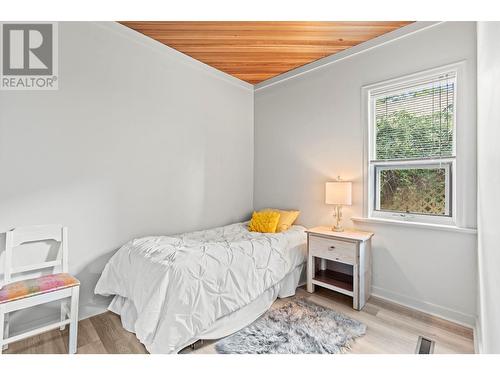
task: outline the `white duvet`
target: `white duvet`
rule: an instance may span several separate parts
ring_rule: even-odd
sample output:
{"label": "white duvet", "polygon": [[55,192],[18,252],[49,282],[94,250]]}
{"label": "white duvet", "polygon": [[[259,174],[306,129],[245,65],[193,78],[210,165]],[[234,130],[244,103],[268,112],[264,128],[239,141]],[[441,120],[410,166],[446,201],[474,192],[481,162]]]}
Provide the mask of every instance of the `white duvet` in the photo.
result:
{"label": "white duvet", "polygon": [[191,343],[194,338],[207,329],[217,320],[234,312],[252,302],[268,289],[278,283],[289,273],[304,262],[306,237],[303,227],[294,226],[284,233],[270,234],[249,232],[244,222],[218,228],[173,236],[147,237],[133,240],[123,246],[108,262],[97,284],[95,292],[102,295],[119,295],[132,302],[137,312],[137,319],[134,327],[136,335],[151,353],[174,353]]}

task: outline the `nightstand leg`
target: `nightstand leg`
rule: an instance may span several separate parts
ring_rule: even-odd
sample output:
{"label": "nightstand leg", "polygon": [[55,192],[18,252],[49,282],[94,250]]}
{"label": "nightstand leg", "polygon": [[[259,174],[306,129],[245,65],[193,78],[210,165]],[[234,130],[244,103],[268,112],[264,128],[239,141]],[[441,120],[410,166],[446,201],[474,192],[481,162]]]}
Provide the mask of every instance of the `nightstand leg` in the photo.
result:
{"label": "nightstand leg", "polygon": [[312,280],[315,273],[315,270],[314,257],[310,256],[308,257],[307,268],[307,291],[310,293],[314,293],[314,285],[312,284]]}
{"label": "nightstand leg", "polygon": [[358,310],[360,310],[359,297],[359,287],[360,289],[359,280],[359,264],[358,266],[357,264],[353,266],[353,309]]}

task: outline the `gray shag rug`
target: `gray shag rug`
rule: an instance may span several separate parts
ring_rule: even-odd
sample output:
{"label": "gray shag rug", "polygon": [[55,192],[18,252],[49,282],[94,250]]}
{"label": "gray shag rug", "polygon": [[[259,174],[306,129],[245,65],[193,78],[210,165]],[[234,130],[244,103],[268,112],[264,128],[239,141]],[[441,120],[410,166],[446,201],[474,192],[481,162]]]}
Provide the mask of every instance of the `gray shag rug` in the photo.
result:
{"label": "gray shag rug", "polygon": [[351,341],[365,334],[366,330],[365,325],[342,314],[308,301],[302,298],[295,298],[280,307],[269,311],[249,326],[217,342],[215,348],[218,353],[229,354],[322,354],[326,353],[333,354],[346,352],[350,347]]}

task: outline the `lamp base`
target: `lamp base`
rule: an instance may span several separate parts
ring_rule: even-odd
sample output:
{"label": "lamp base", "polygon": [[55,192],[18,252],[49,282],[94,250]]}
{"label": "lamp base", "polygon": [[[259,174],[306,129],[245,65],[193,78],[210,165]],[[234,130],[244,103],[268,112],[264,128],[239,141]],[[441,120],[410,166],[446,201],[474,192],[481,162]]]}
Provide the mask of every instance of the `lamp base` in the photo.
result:
{"label": "lamp base", "polygon": [[336,220],[334,225],[331,229],[331,230],[336,232],[340,232],[344,231],[344,228],[342,226],[342,205],[336,205],[335,208],[333,216]]}

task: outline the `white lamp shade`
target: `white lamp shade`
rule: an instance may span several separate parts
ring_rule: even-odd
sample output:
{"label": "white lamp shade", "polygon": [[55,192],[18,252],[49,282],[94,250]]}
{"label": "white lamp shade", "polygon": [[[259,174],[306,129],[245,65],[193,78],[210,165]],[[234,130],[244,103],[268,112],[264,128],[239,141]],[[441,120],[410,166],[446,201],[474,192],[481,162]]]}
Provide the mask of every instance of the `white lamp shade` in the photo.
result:
{"label": "white lamp shade", "polygon": [[327,182],[325,190],[325,204],[346,205],[352,205],[352,182],[346,181],[335,181],[333,182]]}

